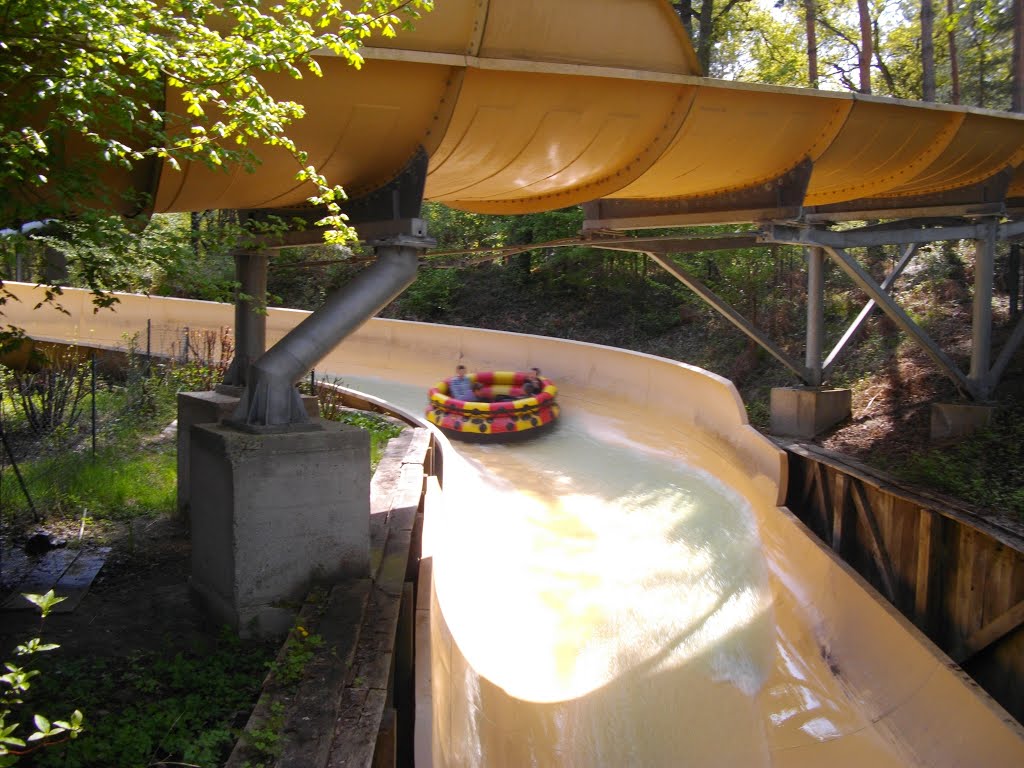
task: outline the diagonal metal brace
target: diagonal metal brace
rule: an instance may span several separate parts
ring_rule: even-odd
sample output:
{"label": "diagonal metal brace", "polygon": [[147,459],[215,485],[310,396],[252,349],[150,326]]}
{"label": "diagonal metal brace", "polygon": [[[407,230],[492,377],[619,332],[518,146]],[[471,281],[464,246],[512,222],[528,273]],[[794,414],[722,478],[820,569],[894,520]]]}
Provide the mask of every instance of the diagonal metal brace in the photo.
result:
{"label": "diagonal metal brace", "polygon": [[648,251],[643,251],[655,262],[695,293],[704,301],[765,350],[791,371],[805,384],[810,384],[810,369],[795,362],[765,334],[753,325],[730,305],[712,291],[698,279],[679,267],[667,257]]}
{"label": "diagonal metal brace", "polygon": [[[823,377],[827,378],[844,349],[855,337],[877,306],[876,302],[872,299],[869,300],[827,357],[823,366]],[[889,292],[895,282],[905,269],[920,248],[920,244],[911,244],[905,250],[900,260],[880,286],[883,291]]]}
{"label": "diagonal metal brace", "polygon": [[973,400],[982,400],[983,394],[973,382],[969,380],[923,329],[914,322],[907,314],[844,249],[825,245],[825,250],[830,254],[840,268],[903,330],[917,340],[926,353],[930,356],[943,373],[950,377],[961,391],[969,394]]}

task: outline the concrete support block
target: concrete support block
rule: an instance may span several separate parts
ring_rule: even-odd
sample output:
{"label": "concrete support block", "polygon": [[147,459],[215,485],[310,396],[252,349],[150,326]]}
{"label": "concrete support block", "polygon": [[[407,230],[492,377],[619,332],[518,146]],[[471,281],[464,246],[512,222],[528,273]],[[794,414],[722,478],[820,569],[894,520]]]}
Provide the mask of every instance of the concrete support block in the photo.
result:
{"label": "concrete support block", "polygon": [[270,635],[284,633],[290,626],[296,610],[313,582],[331,583],[346,578],[366,578],[369,573],[369,436],[365,431],[343,424],[322,422],[319,430],[270,434],[251,434],[220,425],[197,425],[191,429],[190,469],[192,480],[191,528],[192,532],[192,585],[216,620],[230,625],[243,634]]}
{"label": "concrete support block", "polygon": [[177,399],[177,510],[187,521],[189,517],[190,505],[190,433],[193,426],[200,424],[218,423],[231,414],[239,402],[239,398],[213,391],[179,393]]}
{"label": "concrete support block", "polygon": [[[215,391],[179,393],[177,403],[177,510],[187,521],[189,517],[190,499],[190,477],[189,468],[190,446],[190,431],[193,426],[200,424],[215,424],[230,416],[239,402],[243,388],[220,385]],[[308,415],[314,420],[319,419],[319,404],[317,396],[303,395],[302,400]]]}
{"label": "concrete support block", "polygon": [[851,389],[824,389],[808,387],[793,387],[791,388],[772,388],[770,400],[770,431],[776,435],[803,438],[813,438],[846,419],[851,415]]}
{"label": "concrete support block", "polygon": [[935,403],[931,404],[930,430],[930,436],[932,440],[939,440],[965,437],[981,429],[988,427],[991,423],[994,407],[990,406],[974,404]]}

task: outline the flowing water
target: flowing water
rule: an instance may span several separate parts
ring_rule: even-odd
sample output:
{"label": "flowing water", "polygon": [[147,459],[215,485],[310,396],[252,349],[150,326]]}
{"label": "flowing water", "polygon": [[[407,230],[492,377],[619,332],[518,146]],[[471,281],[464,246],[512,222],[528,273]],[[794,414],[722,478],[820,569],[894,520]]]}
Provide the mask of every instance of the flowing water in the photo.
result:
{"label": "flowing water", "polygon": [[[591,411],[571,399],[563,399],[563,416],[552,431],[533,440],[509,444],[453,444],[458,457],[446,455],[444,513],[430,523],[436,600],[432,617],[435,764],[487,766],[678,766],[818,765],[823,753],[799,756],[804,745],[824,745],[846,735],[838,765],[906,765],[909,759],[890,737],[868,721],[814,646],[808,655],[803,636],[789,636],[776,620],[771,571],[763,553],[755,512],[741,495],[690,462],[685,443],[669,440],[659,425],[626,422]],[[347,377],[344,383],[421,414],[427,402],[424,389],[379,380]]]}

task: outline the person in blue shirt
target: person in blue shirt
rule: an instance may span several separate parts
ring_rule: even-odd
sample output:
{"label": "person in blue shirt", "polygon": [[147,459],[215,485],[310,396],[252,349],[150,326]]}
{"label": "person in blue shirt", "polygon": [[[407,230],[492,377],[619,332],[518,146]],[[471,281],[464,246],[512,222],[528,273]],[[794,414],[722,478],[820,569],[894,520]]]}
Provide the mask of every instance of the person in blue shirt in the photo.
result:
{"label": "person in blue shirt", "polygon": [[464,401],[472,401],[476,400],[473,384],[467,375],[465,366],[460,364],[456,367],[455,376],[449,380],[448,388],[450,396],[456,399]]}

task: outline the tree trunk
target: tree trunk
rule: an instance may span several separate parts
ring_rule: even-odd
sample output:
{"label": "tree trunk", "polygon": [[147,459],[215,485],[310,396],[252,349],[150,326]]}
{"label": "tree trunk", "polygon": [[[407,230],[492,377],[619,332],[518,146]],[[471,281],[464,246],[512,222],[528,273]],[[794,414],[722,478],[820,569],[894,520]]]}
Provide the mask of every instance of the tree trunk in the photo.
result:
{"label": "tree trunk", "polygon": [[204,213],[194,211],[190,213],[190,239],[194,257],[199,260],[202,256],[201,249],[202,242],[201,225],[204,217]]}
{"label": "tree trunk", "polygon": [[1013,76],[1011,109],[1015,112],[1024,112],[1024,0],[1014,0],[1013,7]]}
{"label": "tree trunk", "polygon": [[804,0],[806,33],[809,87],[814,88],[819,88],[819,79],[816,28],[816,9],[815,0]]}
{"label": "tree trunk", "polygon": [[699,14],[699,36],[697,42],[697,55],[701,70],[706,76],[709,71],[712,48],[712,29],[714,17],[714,0],[703,0]]}
{"label": "tree trunk", "polygon": [[683,25],[692,39],[693,32],[692,25],[693,13],[692,0],[681,0],[683,1],[673,2],[673,6],[680,18]]}
{"label": "tree trunk", "polygon": [[871,73],[870,68],[873,52],[872,28],[868,0],[857,0],[860,25],[860,43],[859,59],[860,93],[871,94]]}
{"label": "tree trunk", "polygon": [[922,88],[922,98],[926,101],[934,102],[936,98],[934,37],[934,9],[933,0],[921,0],[920,24],[921,34]]}
{"label": "tree trunk", "polygon": [[[959,106],[961,99],[959,77],[958,52],[955,30],[954,26],[950,23],[948,33],[948,40],[950,64],[951,90],[951,103]],[[946,6],[947,16],[950,20],[954,17],[955,11],[953,0],[946,0]]]}

